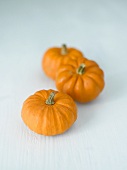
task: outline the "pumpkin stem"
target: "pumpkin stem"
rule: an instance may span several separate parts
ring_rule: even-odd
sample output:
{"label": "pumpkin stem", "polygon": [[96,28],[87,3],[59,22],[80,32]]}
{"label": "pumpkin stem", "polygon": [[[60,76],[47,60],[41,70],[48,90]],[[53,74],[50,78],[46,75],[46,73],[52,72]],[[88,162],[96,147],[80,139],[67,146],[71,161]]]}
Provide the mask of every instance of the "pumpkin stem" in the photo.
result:
{"label": "pumpkin stem", "polygon": [[66,44],[63,44],[61,48],[61,53],[62,55],[66,55],[68,53]]}
{"label": "pumpkin stem", "polygon": [[77,73],[81,75],[84,74],[85,70],[85,64],[81,63],[83,64],[80,64],[79,68],[77,69]]}
{"label": "pumpkin stem", "polygon": [[48,98],[45,103],[49,105],[53,105],[55,103],[54,100],[55,92],[51,92]]}

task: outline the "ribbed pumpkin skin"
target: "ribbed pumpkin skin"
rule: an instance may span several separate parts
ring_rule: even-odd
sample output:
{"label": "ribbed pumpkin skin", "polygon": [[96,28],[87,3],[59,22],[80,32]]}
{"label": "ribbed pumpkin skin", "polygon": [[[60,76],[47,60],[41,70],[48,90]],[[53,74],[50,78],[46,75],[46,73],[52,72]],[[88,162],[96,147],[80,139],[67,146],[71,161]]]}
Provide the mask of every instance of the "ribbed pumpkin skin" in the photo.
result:
{"label": "ribbed pumpkin skin", "polygon": [[[89,102],[93,100],[100,94],[103,89],[105,84],[104,79],[104,74],[102,70],[99,67],[97,63],[91,60],[89,60],[85,58],[79,58],[75,61],[70,61],[69,64],[62,65],[59,69],[56,76],[56,86],[59,91],[69,94],[73,99],[79,102]],[[77,73],[77,70],[82,63],[85,65],[85,70],[84,74],[81,75]]]}
{"label": "ribbed pumpkin skin", "polygon": [[62,92],[56,92],[54,99],[55,104],[51,105],[48,105],[45,103],[51,92],[54,92],[54,90],[42,90],[35,93],[35,94],[27,98],[24,103],[22,109],[21,115],[24,122],[31,130],[39,134],[42,134],[48,136],[60,134],[64,132],[69,129],[76,120],[77,118],[77,109],[76,105],[73,100],[69,95],[61,93]]}
{"label": "ribbed pumpkin skin", "polygon": [[65,55],[61,54],[61,48],[59,48],[53,47],[55,48],[51,48],[47,50],[42,59],[42,67],[46,75],[54,80],[55,80],[56,76],[56,73],[61,64],[65,64],[68,63],[68,62],[70,59],[75,60],[79,57],[83,57],[83,54],[78,50],[74,48],[67,48],[67,54]]}

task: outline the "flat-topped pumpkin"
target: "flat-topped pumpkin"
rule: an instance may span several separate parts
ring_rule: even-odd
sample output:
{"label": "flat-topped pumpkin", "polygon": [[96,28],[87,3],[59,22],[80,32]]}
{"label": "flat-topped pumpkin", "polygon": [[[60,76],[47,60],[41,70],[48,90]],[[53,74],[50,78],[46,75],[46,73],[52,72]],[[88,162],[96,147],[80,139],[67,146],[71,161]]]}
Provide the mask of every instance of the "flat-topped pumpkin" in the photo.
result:
{"label": "flat-topped pumpkin", "polygon": [[79,102],[88,102],[93,100],[100,94],[103,89],[105,84],[104,79],[104,73],[97,63],[95,61],[89,60],[85,58],[76,58],[78,59],[74,61],[70,60],[71,61],[67,64],[65,64],[60,67],[59,68],[57,72],[56,79],[56,86],[59,91],[69,94],[73,99]]}
{"label": "flat-topped pumpkin", "polygon": [[23,105],[21,115],[24,122],[31,130],[39,134],[47,135],[48,136],[60,134],[64,132],[70,128],[76,120],[77,118],[77,108],[75,103],[72,98],[68,95],[60,92],[55,91],[50,89],[51,90],[42,90],[37,92],[26,99]]}

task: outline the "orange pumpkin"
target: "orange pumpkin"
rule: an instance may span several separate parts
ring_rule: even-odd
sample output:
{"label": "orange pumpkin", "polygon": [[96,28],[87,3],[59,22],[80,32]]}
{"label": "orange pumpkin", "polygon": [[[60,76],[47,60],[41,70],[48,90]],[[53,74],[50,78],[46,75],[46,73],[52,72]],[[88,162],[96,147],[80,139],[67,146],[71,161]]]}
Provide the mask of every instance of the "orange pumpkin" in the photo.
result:
{"label": "orange pumpkin", "polygon": [[78,50],[74,48],[67,48],[65,44],[60,48],[56,47],[55,47],[48,49],[44,55],[42,61],[42,67],[46,75],[55,80],[56,74],[57,71],[59,66],[62,64],[64,64],[68,62],[70,58],[74,60],[80,57],[83,57],[83,54]]}
{"label": "orange pumpkin", "polygon": [[64,132],[69,129],[76,120],[77,118],[77,108],[75,103],[72,98],[68,95],[60,92],[55,91],[50,89],[51,90],[42,90],[37,92],[31,96],[26,99],[23,105],[21,114],[24,122],[31,130],[39,134],[47,135],[47,136],[60,134]]}
{"label": "orange pumpkin", "polygon": [[91,60],[89,60],[85,58],[78,58],[77,60],[73,61],[72,60],[67,64],[61,66],[58,71],[56,77],[56,86],[59,91],[69,94],[73,99],[79,102],[88,102],[94,100],[100,93],[103,89],[105,84],[104,81],[104,75],[103,71],[99,68],[99,65],[95,62]]}

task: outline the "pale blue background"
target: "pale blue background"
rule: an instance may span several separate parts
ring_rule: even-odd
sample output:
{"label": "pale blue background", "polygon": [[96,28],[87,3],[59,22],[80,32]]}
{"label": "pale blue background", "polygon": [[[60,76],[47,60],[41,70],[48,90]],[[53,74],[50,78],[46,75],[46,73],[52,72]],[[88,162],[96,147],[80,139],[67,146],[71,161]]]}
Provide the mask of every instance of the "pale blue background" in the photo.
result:
{"label": "pale blue background", "polygon": [[[66,0],[62,1],[54,0],[35,0],[0,0],[0,170],[35,170],[85,170],[127,170],[127,1],[123,0],[110,0],[106,1],[100,0],[92,0],[88,1],[84,0]],[[63,43],[78,48],[89,58],[95,60],[105,72],[105,78],[106,84],[105,89],[98,99],[86,105],[78,104],[78,120],[70,130],[64,134],[54,137],[46,137],[38,135],[30,131],[23,123],[20,116],[23,101],[37,90],[44,89],[55,88],[55,83],[44,75],[41,68],[41,62],[42,56],[46,49],[54,45],[59,46]]]}

